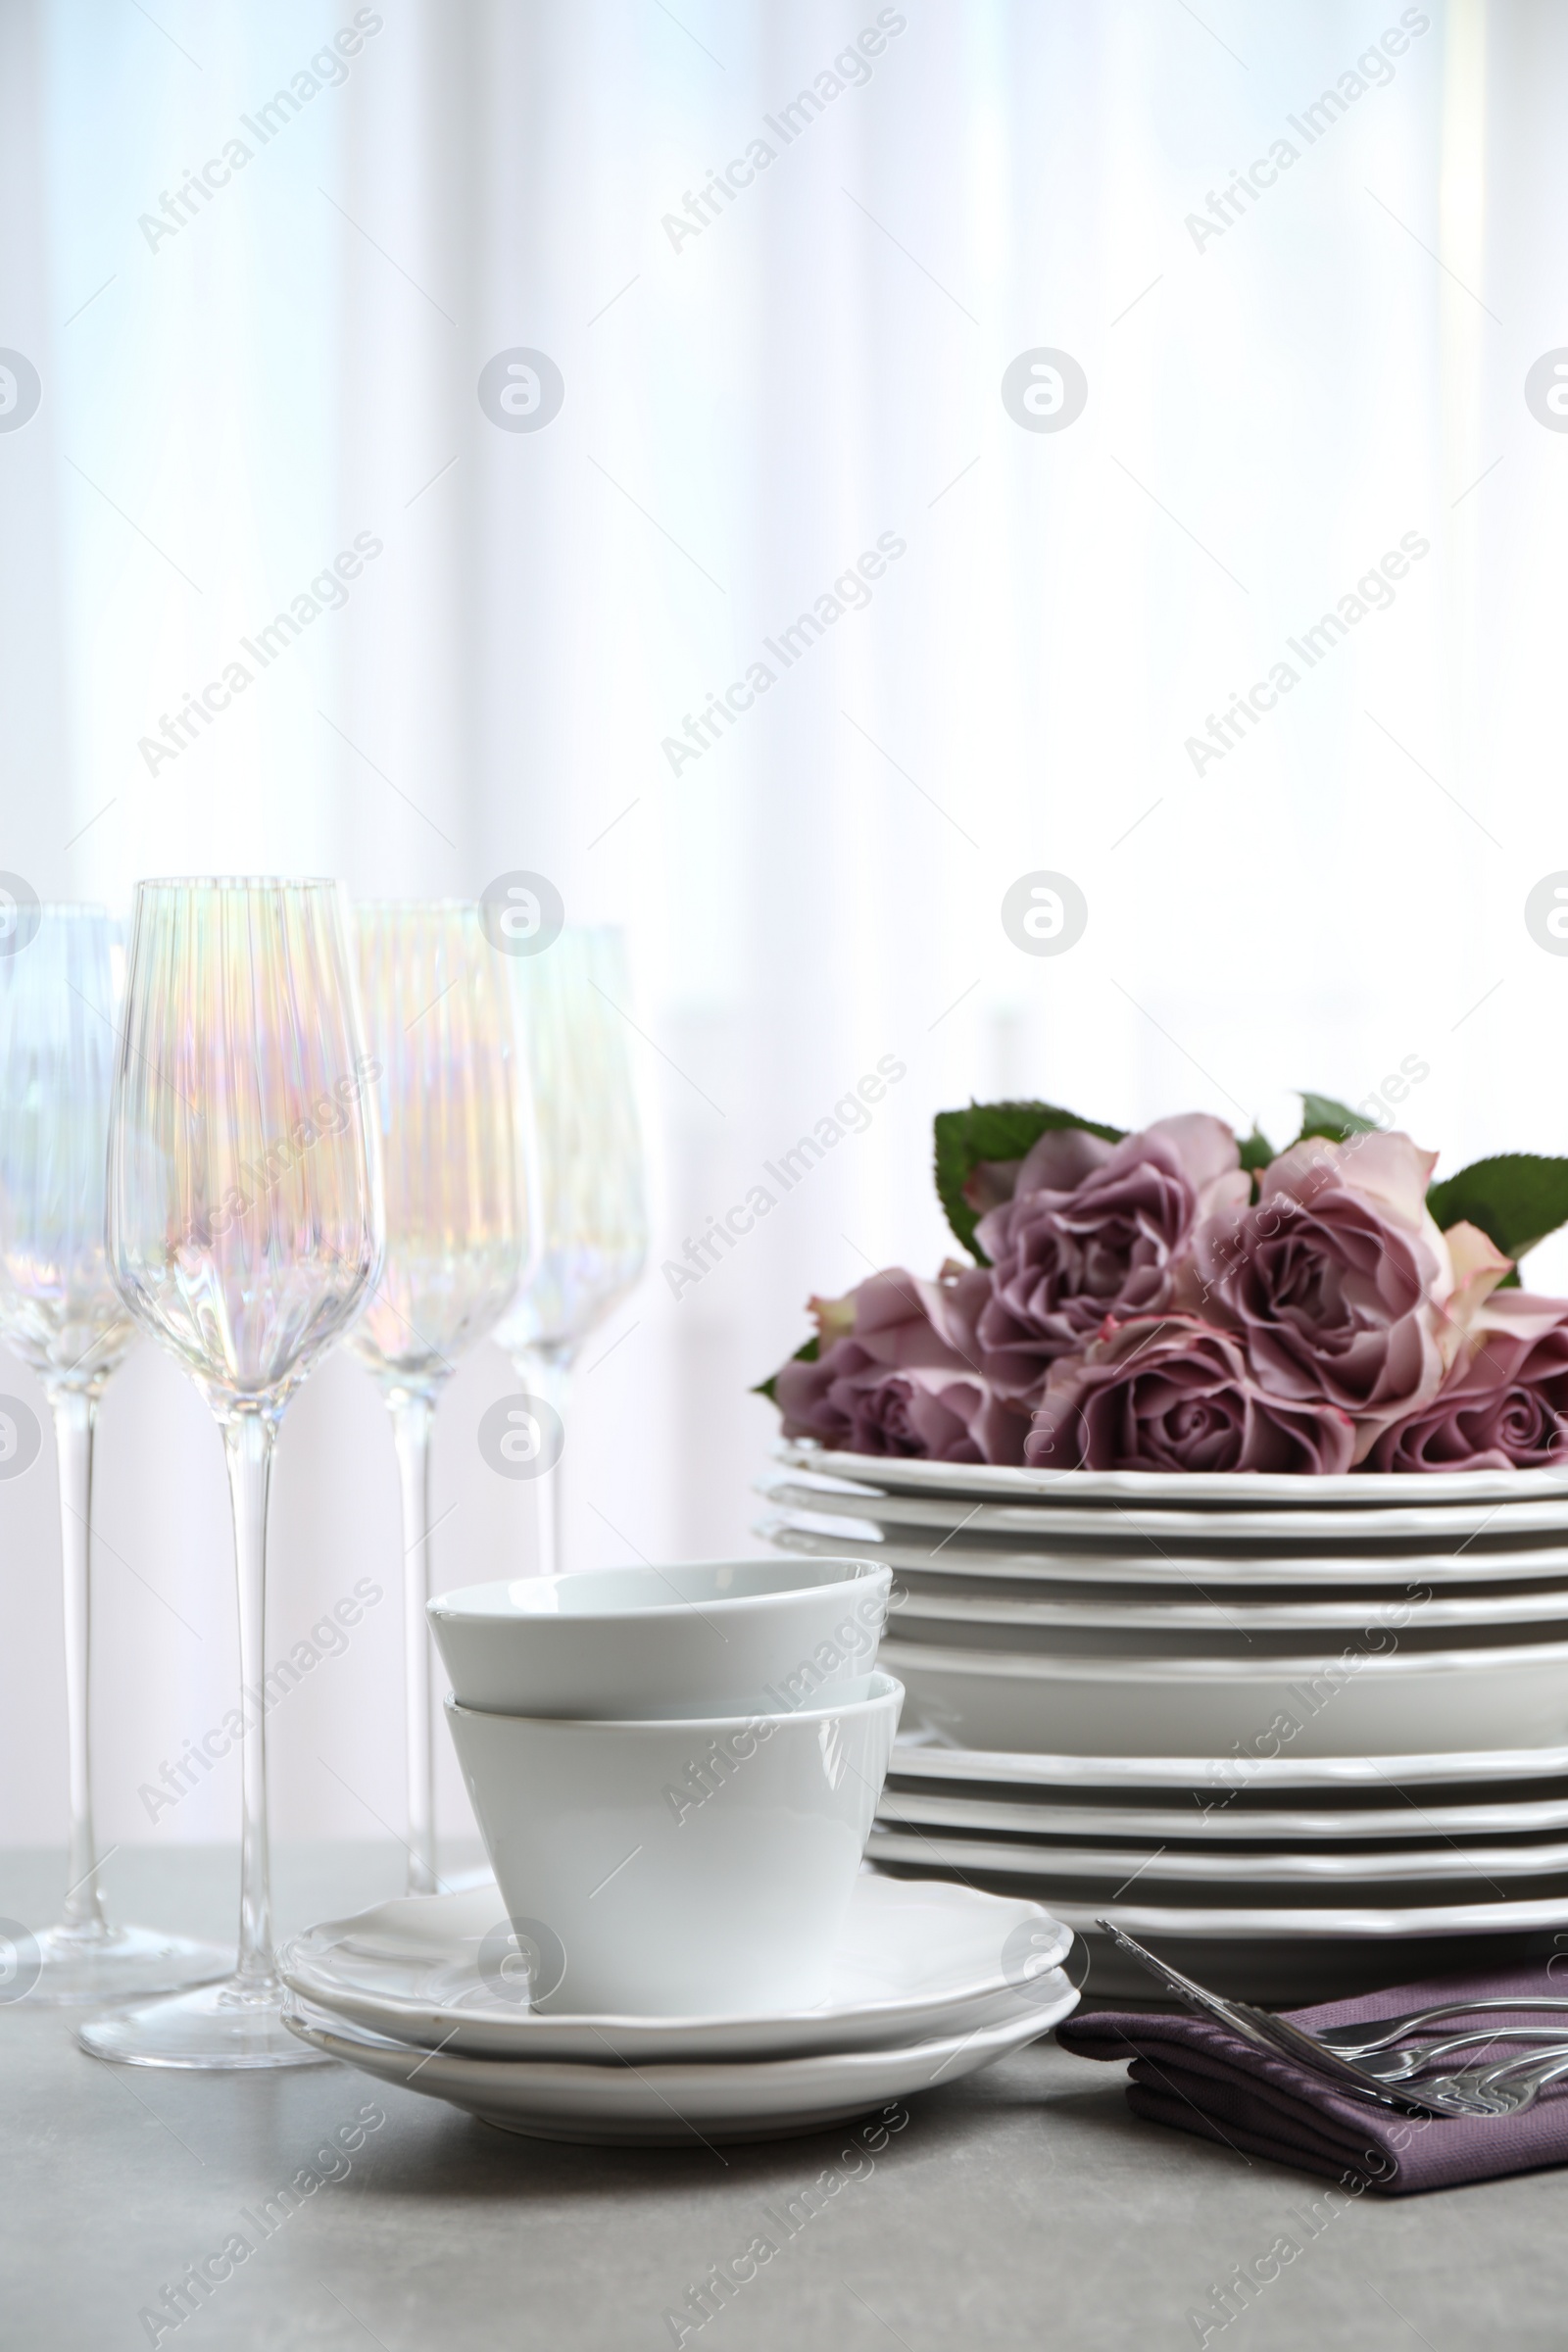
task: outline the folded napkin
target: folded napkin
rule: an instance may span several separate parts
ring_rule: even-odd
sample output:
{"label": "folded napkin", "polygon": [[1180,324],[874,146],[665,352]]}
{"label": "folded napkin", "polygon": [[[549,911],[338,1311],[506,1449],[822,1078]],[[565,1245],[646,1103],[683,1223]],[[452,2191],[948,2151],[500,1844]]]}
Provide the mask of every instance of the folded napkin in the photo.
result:
{"label": "folded napkin", "polygon": [[[1568,2078],[1544,2091],[1533,2107],[1513,2118],[1480,2119],[1403,2116],[1342,2091],[1282,2055],[1263,2051],[1206,2018],[1187,2013],[1120,2012],[1078,2013],[1056,2029],[1059,2043],[1079,2055],[1103,2061],[1132,2060],[1126,2097],[1135,2113],[1237,2149],[1338,2180],[1353,2192],[1407,2193],[1568,2163]],[[1441,2002],[1482,1996],[1568,1995],[1568,1964],[1559,1980],[1549,1973],[1560,1954],[1490,1970],[1414,1983],[1285,2014],[1305,2030],[1391,2018]],[[1479,2043],[1446,2063],[1454,2070],[1512,2055],[1507,2027],[1521,2023],[1554,2025],[1568,2045],[1568,2011],[1499,2015],[1495,2047]],[[1422,2037],[1436,2037],[1489,2022],[1482,2014],[1428,2028]]]}

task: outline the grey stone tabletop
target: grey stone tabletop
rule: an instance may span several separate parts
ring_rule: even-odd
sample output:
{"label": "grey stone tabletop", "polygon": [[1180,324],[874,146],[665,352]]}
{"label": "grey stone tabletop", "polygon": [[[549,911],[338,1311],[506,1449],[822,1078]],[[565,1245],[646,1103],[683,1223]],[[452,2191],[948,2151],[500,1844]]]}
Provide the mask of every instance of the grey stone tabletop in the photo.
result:
{"label": "grey stone tabletop", "polygon": [[[1324,2182],[1136,2121],[1124,2107],[1120,2070],[1074,2059],[1048,2041],[921,2099],[873,2154],[854,2127],[760,2145],[623,2150],[555,2144],[501,2132],[444,2104],[331,2064],[257,2078],[107,2068],[75,2048],[69,2012],[0,2006],[0,2345],[22,2352],[108,2352],[155,2342],[193,2352],[286,2347],[617,2352],[683,2344],[710,2352],[1042,2347],[1420,2347],[1436,2352],[1559,2352],[1568,2339],[1568,2169],[1401,2200],[1330,2196]],[[105,1876],[117,1911],[219,1938],[232,1932],[238,1870],[231,1852],[121,1851]],[[401,1849],[367,1846],[282,1849],[273,1867],[279,1932],[400,1892]],[[0,1915],[41,1926],[53,1916],[63,1880],[57,1855],[0,1855]],[[258,2242],[175,2327],[165,2292],[236,2232]],[[1286,2236],[1299,2249],[1222,2329],[1210,2291]],[[726,2301],[703,2296],[704,2277],[761,2237],[783,2240]],[[252,2218],[303,2174],[316,2181],[263,2238]],[[791,2234],[762,2216],[795,2214]]]}

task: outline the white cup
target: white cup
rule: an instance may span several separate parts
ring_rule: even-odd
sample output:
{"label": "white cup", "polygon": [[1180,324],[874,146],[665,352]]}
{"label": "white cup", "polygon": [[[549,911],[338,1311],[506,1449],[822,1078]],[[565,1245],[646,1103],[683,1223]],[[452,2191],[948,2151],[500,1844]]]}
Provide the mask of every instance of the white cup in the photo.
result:
{"label": "white cup", "polygon": [[891,1582],[889,1568],[856,1558],[771,1559],[614,1568],[472,1586],[439,1595],[427,1604],[431,1627],[458,1700],[464,1707],[539,1717],[646,1719],[785,1712],[845,1692],[864,1696],[886,1615]]}
{"label": "white cup", "polygon": [[[449,1697],[446,1715],[514,1940],[511,1948],[527,1955],[533,2005],[545,2013],[655,2016],[742,2015],[807,2007],[826,1996],[831,1964],[887,1770],[904,1693],[897,1680],[875,1673],[868,1696],[776,1714],[671,1721],[570,1721],[469,1710]],[[498,1920],[498,1951],[507,1946],[507,1921]]]}

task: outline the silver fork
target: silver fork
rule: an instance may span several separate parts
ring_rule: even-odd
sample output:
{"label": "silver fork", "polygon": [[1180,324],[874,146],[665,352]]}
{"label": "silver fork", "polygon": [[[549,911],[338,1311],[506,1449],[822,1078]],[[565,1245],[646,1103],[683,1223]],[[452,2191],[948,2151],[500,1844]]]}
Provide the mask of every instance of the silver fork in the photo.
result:
{"label": "silver fork", "polygon": [[1534,2058],[1514,2058],[1489,2068],[1468,2070],[1453,2076],[1421,2082],[1413,2095],[1424,2102],[1430,2093],[1445,2113],[1484,2117],[1516,2116],[1534,2105],[1545,2087],[1568,2074],[1568,2045],[1559,2044],[1555,2051]]}
{"label": "silver fork", "polygon": [[[1563,2027],[1510,2025],[1495,2023],[1438,2039],[1412,2042],[1400,2048],[1376,2047],[1370,2052],[1350,2059],[1370,2078],[1390,2084],[1411,2079],[1464,2049],[1473,2049],[1479,2044],[1536,2043],[1568,2050],[1568,2031]],[[1516,2054],[1520,2062],[1529,2063],[1533,2053],[1527,2050]],[[1348,2056],[1342,2045],[1324,2045],[1335,2049],[1338,2055]],[[1514,2063],[1512,2058],[1495,2064]]]}
{"label": "silver fork", "polygon": [[[1568,2011],[1568,1996],[1544,1996],[1531,1999],[1494,1996],[1437,2005],[1394,2018],[1319,2028],[1313,2036],[1325,2046],[1350,2059],[1363,2058],[1384,2049],[1425,2026],[1452,2017],[1510,2011],[1524,2013]],[[1542,2028],[1542,2034],[1568,2030]]]}
{"label": "silver fork", "polygon": [[[1303,2069],[1352,2094],[1402,2113],[1423,2112],[1477,2118],[1514,2114],[1533,2104],[1545,2084],[1568,2071],[1568,2044],[1536,2059],[1517,2059],[1417,2082],[1389,2083],[1283,2017],[1209,1990],[1161,1960],[1105,1918],[1096,1924],[1170,1992],[1198,2014],[1209,2016],[1256,2047],[1287,2056]],[[1524,2079],[1516,2084],[1507,2079],[1523,2070]]]}

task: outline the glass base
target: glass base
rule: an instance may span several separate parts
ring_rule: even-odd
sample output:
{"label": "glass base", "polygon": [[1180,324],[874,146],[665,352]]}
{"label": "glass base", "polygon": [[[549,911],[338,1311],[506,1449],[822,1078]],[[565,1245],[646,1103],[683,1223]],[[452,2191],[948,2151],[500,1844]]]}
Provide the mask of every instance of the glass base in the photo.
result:
{"label": "glass base", "polygon": [[32,2006],[102,2003],[177,1990],[220,1979],[232,1966],[232,1951],[161,1932],[129,1926],[76,1928],[61,1924],[30,1937],[6,1939],[12,1962],[10,1989],[0,1982],[0,1997]]}
{"label": "glass base", "polygon": [[275,1978],[245,1982],[233,1976],[219,1984],[95,2018],[78,2028],[76,2038],[86,2053],[115,2063],[199,2070],[240,2070],[303,2066],[333,2062],[290,2032],[281,2019],[282,1986]]}

